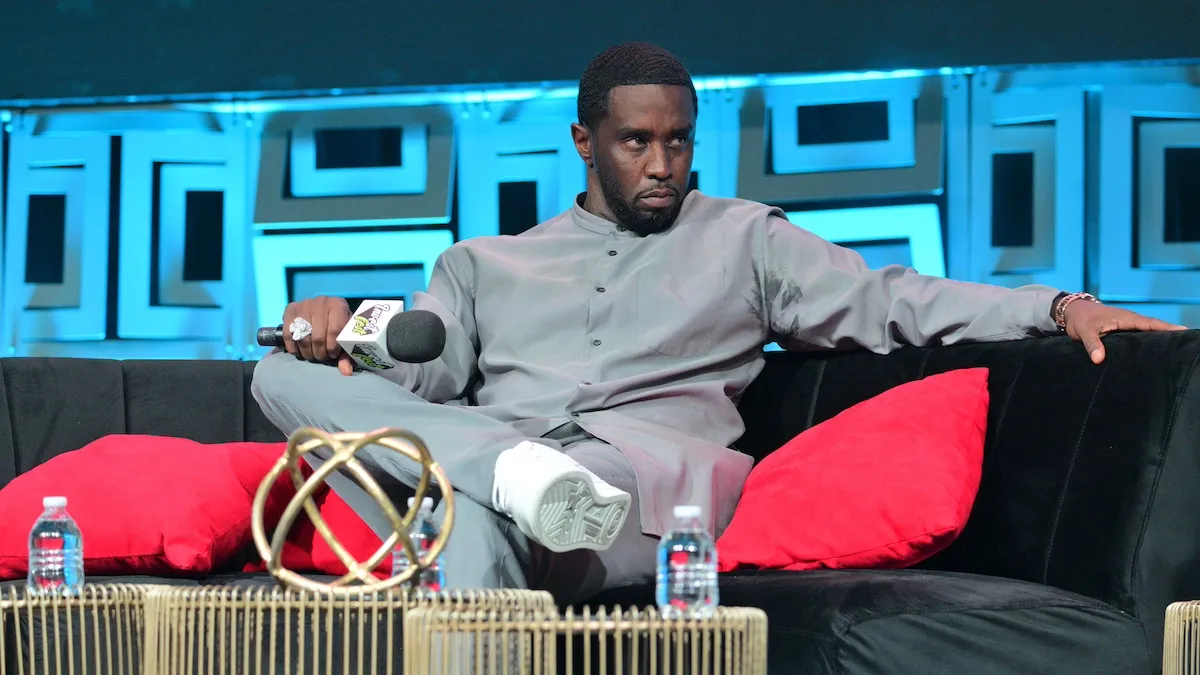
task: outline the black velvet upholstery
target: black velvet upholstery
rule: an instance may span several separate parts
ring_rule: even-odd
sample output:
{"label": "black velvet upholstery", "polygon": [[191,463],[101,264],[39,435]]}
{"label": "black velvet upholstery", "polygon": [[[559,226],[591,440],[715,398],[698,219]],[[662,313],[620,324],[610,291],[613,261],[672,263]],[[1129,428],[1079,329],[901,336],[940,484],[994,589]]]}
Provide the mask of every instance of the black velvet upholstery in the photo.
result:
{"label": "black velvet upholstery", "polygon": [[[721,576],[721,604],[762,607],[770,616],[769,671],[774,674],[847,673],[910,673],[955,675],[963,673],[1146,673],[1151,666],[1141,627],[1132,617],[1100,601],[1046,586],[997,577],[928,571],[824,570],[800,573],[777,571],[741,572]],[[646,599],[640,590],[626,589],[605,595],[606,604],[644,604]]]}
{"label": "black velvet upholstery", "polygon": [[265,417],[248,391],[255,363],[236,361],[125,361],[82,359],[10,358],[0,360],[0,486],[16,476],[58,454],[79,447],[106,434],[129,433],[184,437],[203,442],[250,441],[281,441],[285,438]]}
{"label": "black velvet upholstery", "polygon": [[[1113,335],[1105,339],[1110,358],[1100,367],[1090,363],[1079,345],[1064,337],[933,349],[904,349],[892,354],[769,354],[766,369],[740,400],[747,430],[737,447],[759,459],[803,430],[895,385],[934,373],[971,366],[989,367],[991,402],[982,483],[966,530],[950,548],[914,569],[889,571],[745,572],[722,577],[722,603],[762,606],[770,615],[769,656],[771,673],[866,673],[1039,672],[1150,673],[1160,666],[1164,609],[1170,601],[1200,596],[1200,332]],[[164,434],[208,441],[282,441],[247,391],[254,363],[202,361],[119,361],[51,359],[0,359],[0,485],[49,458],[112,432]],[[594,600],[593,604],[649,604],[651,587],[618,589]],[[262,578],[223,576],[179,583],[262,583]]]}

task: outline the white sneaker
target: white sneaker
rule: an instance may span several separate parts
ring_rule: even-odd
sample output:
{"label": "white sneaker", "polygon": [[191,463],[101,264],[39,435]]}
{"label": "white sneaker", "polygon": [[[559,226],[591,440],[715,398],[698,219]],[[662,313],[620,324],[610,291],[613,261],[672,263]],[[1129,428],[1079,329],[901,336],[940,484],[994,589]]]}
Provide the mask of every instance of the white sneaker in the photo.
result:
{"label": "white sneaker", "polygon": [[563,452],[534,442],[525,441],[502,453],[496,461],[493,497],[493,504],[496,509],[512,518],[522,532],[549,550],[559,552],[583,548],[595,550],[607,550],[625,522],[631,501],[630,495],[604,481]]}

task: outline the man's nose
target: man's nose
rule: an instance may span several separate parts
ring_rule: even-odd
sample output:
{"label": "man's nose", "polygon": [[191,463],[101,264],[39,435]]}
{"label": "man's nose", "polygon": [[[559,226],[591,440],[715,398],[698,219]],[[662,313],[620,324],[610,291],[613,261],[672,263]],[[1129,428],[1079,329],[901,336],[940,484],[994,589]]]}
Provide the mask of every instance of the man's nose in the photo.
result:
{"label": "man's nose", "polygon": [[652,144],[650,151],[650,155],[647,162],[646,169],[646,173],[648,177],[658,180],[665,180],[671,178],[670,160],[670,156],[666,147],[660,144]]}

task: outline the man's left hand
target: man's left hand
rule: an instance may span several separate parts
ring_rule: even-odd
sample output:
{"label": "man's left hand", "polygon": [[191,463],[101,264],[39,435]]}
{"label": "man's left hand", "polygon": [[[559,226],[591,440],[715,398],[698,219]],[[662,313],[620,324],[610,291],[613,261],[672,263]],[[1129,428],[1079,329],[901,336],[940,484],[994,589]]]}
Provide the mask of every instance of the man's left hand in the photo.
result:
{"label": "man's left hand", "polygon": [[1185,326],[1172,324],[1123,309],[1083,300],[1076,300],[1067,305],[1064,315],[1066,332],[1072,338],[1082,343],[1088,352],[1093,363],[1099,364],[1105,359],[1105,350],[1101,337],[1111,332],[1124,331],[1164,331],[1187,330]]}

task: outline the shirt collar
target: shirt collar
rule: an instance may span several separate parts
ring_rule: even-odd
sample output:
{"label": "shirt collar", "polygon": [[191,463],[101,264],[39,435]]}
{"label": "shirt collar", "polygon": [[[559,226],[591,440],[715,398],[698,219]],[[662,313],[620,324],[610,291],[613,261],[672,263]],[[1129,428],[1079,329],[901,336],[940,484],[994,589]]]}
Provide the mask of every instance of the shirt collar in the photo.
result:
{"label": "shirt collar", "polygon": [[583,205],[587,193],[583,192],[576,196],[572,209],[572,218],[577,225],[589,231],[599,234],[616,237],[636,237],[637,235],[609,220],[586,210]]}
{"label": "shirt collar", "polygon": [[[587,192],[583,192],[577,195],[571,210],[572,219],[579,227],[598,234],[616,237],[638,237],[638,235],[607,219],[586,210],[583,205]],[[677,225],[684,215],[695,190],[684,196],[683,205],[674,225]]]}

